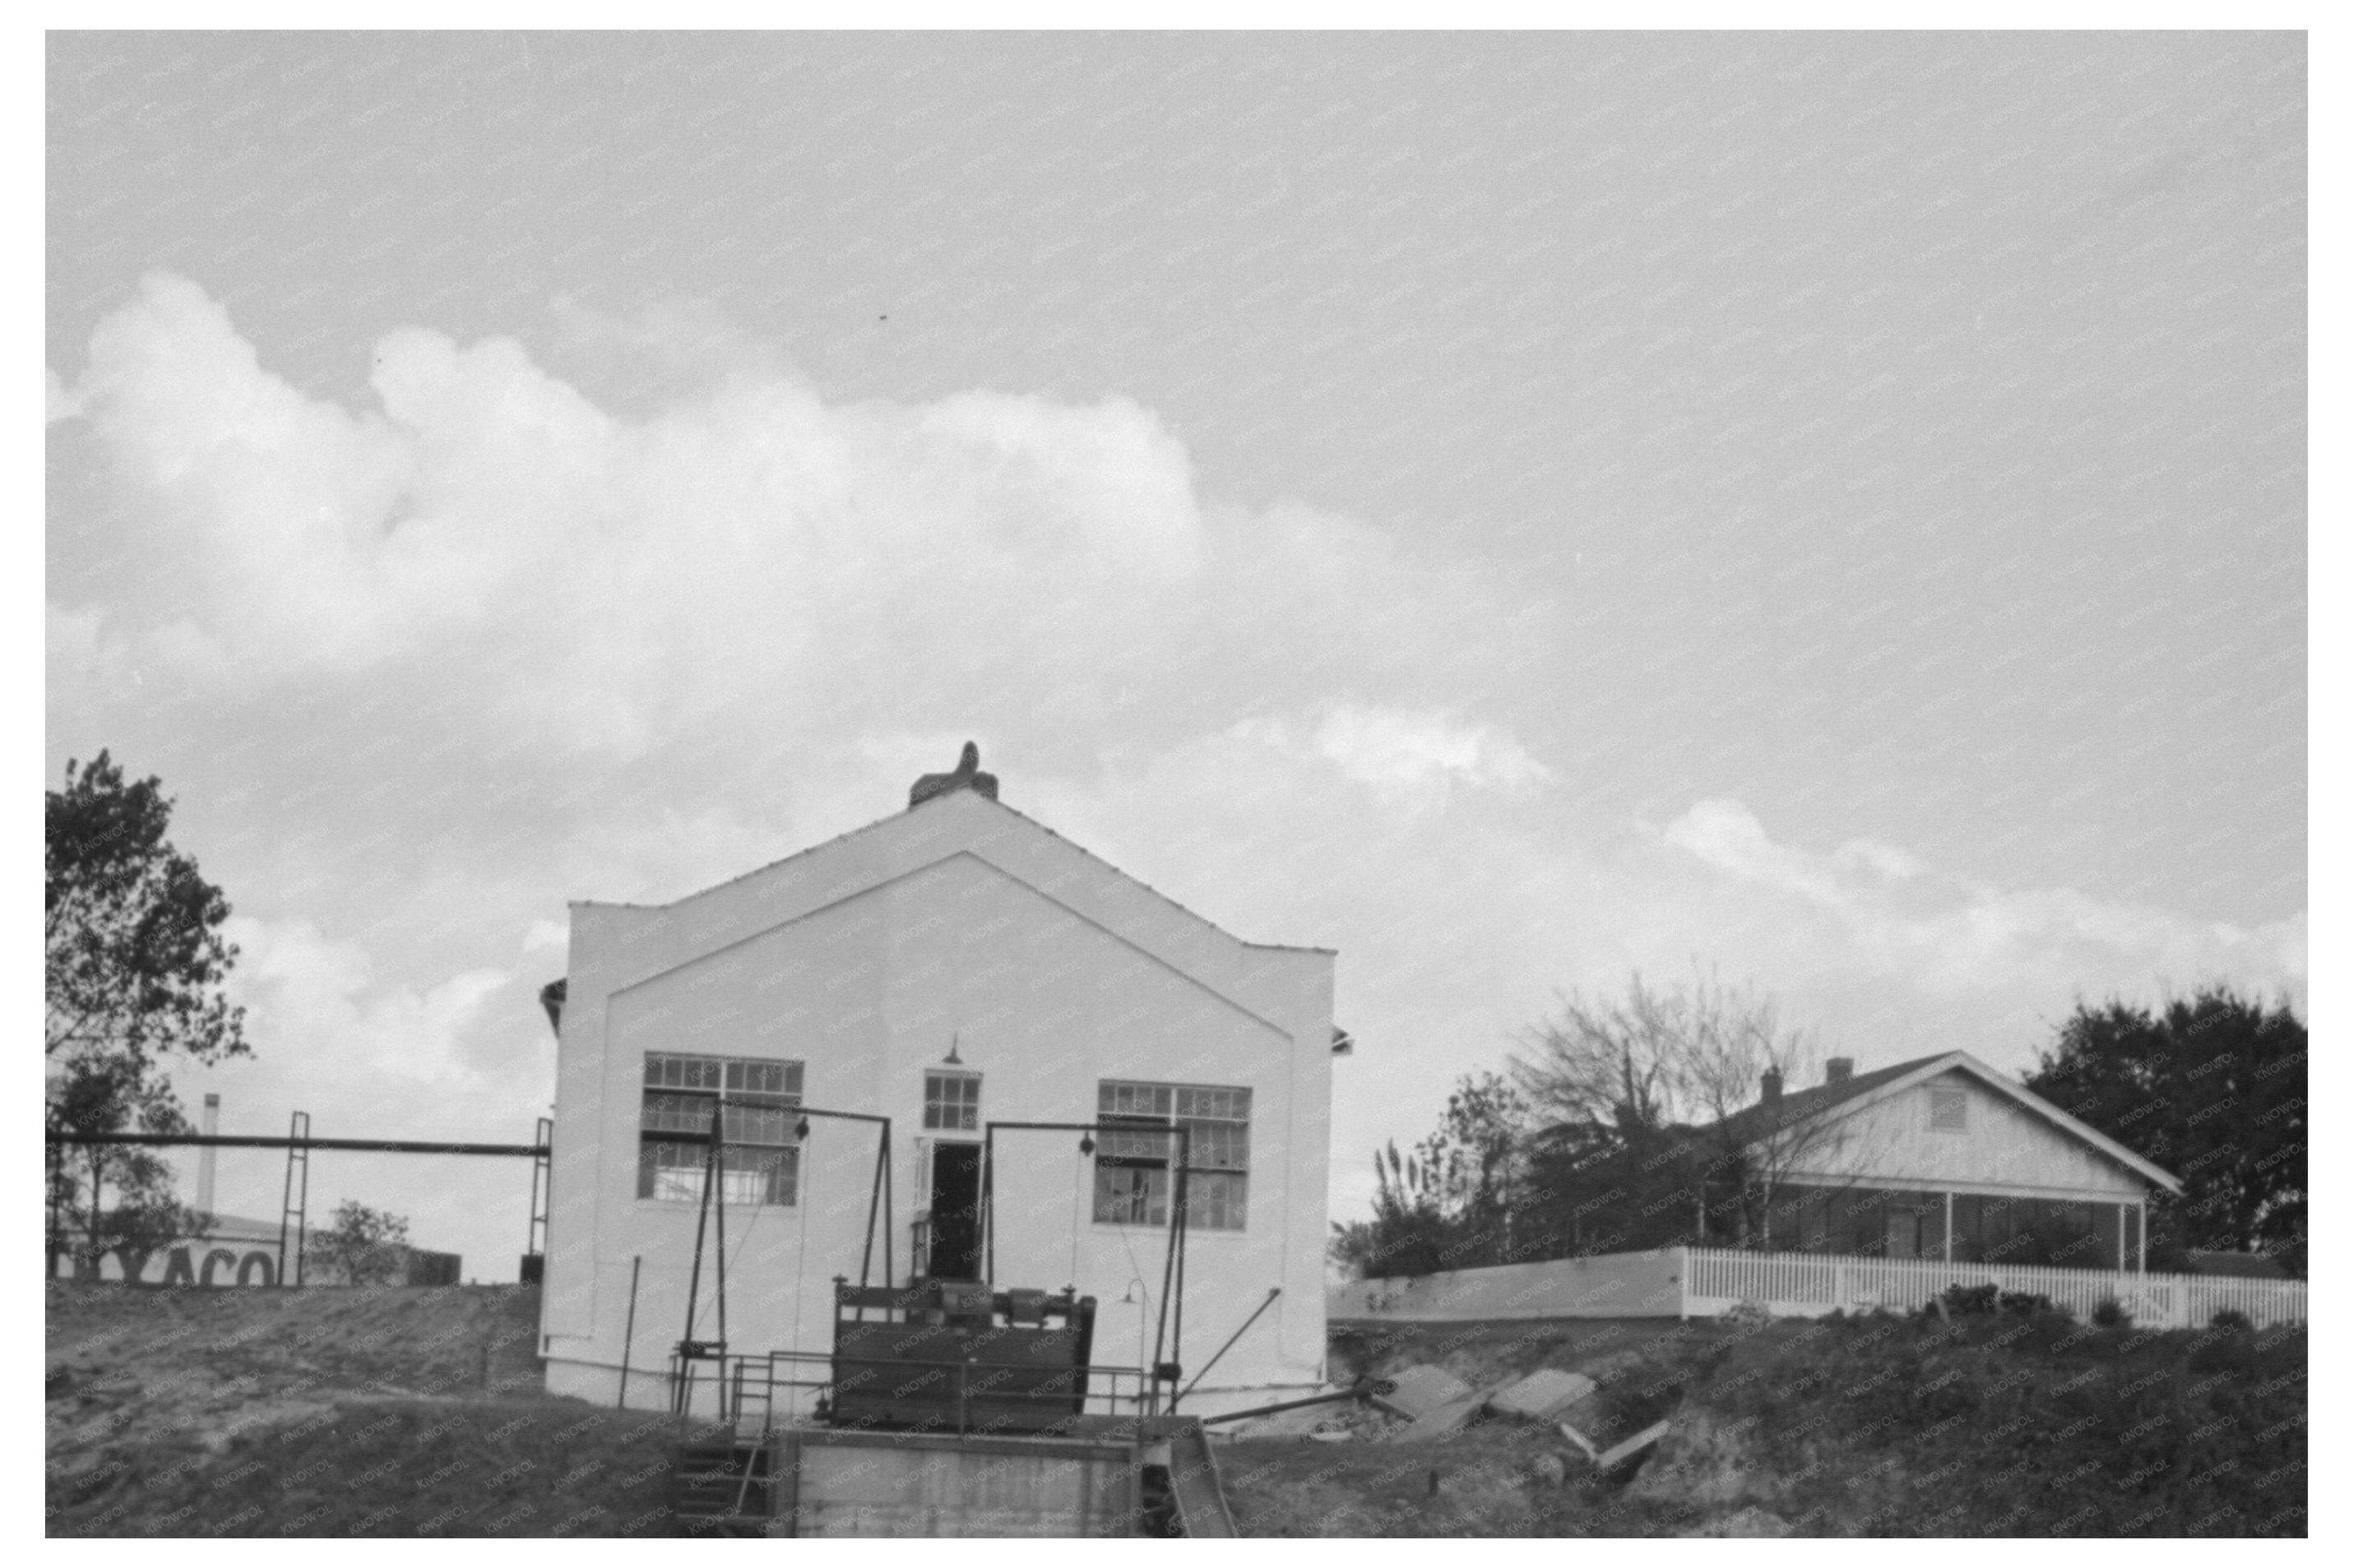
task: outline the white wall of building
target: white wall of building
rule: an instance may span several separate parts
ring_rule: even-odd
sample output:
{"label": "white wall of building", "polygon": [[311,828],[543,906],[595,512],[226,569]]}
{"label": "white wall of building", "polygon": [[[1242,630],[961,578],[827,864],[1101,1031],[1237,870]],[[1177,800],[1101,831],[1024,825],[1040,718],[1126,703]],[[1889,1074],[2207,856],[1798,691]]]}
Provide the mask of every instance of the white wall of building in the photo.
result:
{"label": "white wall of building", "polygon": [[[559,1065],[543,1330],[551,1390],[610,1400],[617,1387],[633,1258],[639,1260],[631,1404],[659,1405],[668,1353],[682,1334],[697,1209],[635,1195],[643,1060],[649,1051],[800,1060],[806,1103],[894,1119],[894,1278],[908,1273],[909,1221],[923,1203],[923,1139],[922,1121],[923,1076],[955,1044],[964,1068],[983,1074],[983,1119],[1091,1121],[1103,1079],[1250,1088],[1251,1163],[1247,1228],[1189,1235],[1182,1334],[1188,1378],[1278,1286],[1282,1293],[1187,1403],[1206,1411],[1318,1384],[1322,1376],[1333,954],[1242,943],[1009,809],[962,790],[748,876],[661,908],[575,904]],[[1100,1301],[1093,1361],[1133,1366],[1160,1308],[1166,1230],[1093,1222],[1092,1170],[1073,1132],[1002,1133],[995,1177],[996,1283],[1092,1293]],[[832,1276],[859,1274],[877,1141],[872,1126],[815,1118],[801,1156],[800,1202],[729,1212],[728,1337],[734,1351],[829,1350]],[[715,1337],[716,1319],[706,1304],[697,1333]]]}
{"label": "white wall of building", "polygon": [[[2097,1149],[1964,1071],[1951,1070],[1868,1103],[1841,1118],[1829,1131],[1807,1145],[1788,1173],[1789,1179],[1816,1183],[1948,1187],[2051,1198],[2106,1202],[2134,1202],[2147,1196],[2148,1182]],[[1955,1089],[1967,1095],[1966,1129],[1944,1131],[1932,1125],[1933,1091]]]}

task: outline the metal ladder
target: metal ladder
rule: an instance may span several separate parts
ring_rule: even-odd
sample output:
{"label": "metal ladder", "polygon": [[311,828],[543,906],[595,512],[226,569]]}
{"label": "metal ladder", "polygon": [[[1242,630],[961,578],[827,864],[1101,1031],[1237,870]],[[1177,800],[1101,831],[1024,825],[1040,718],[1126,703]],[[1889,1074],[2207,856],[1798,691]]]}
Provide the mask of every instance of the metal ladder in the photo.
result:
{"label": "metal ladder", "polygon": [[[290,1121],[288,1158],[279,1253],[278,1280],[281,1287],[298,1287],[302,1283],[304,1237],[307,1221],[307,1187],[311,1119],[306,1111],[292,1111]],[[289,1265],[290,1237],[292,1250],[290,1270]]]}
{"label": "metal ladder", "polygon": [[531,1206],[527,1232],[526,1256],[543,1258],[547,1245],[549,1209],[552,1199],[552,1119],[542,1117],[537,1121],[533,1141],[538,1151],[533,1158]]}

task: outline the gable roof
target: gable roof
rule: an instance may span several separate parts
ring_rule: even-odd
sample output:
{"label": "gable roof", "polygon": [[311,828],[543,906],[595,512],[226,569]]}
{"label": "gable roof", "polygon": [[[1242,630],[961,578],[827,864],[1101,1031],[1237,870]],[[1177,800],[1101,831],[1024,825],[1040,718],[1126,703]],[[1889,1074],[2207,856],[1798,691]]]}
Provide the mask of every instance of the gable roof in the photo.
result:
{"label": "gable roof", "polygon": [[1751,1144],[1796,1123],[1844,1116],[1946,1072],[1959,1071],[2163,1189],[2179,1195],[2184,1188],[2177,1177],[1961,1050],[1915,1058],[1841,1081],[1783,1095],[1778,1100],[1748,1107],[1722,1120],[1716,1126]]}
{"label": "gable roof", "polygon": [[[1275,952],[1311,952],[1335,956],[1336,950],[1328,946],[1251,942],[1236,934],[1029,816],[1001,802],[994,793],[970,789],[941,790],[932,792],[908,807],[717,882],[659,903],[590,900],[573,900],[577,906],[644,910],[670,910],[856,841],[895,828],[944,797],[966,795],[986,801],[988,805],[1071,850],[1190,921],[1244,948]],[[923,775],[927,779],[950,777],[954,775]]]}
{"label": "gable roof", "polygon": [[[572,903],[575,974],[585,920],[593,935],[597,997],[609,998],[757,935],[961,857],[969,858],[1210,992],[1297,1043],[1308,1039],[1286,1020],[1308,994],[1298,987],[1313,977],[1328,989],[1334,953],[1328,949],[1271,946],[1242,940],[1023,814],[974,789],[960,787],[931,795],[914,806],[660,906]],[[566,1008],[582,1001],[575,985]]]}

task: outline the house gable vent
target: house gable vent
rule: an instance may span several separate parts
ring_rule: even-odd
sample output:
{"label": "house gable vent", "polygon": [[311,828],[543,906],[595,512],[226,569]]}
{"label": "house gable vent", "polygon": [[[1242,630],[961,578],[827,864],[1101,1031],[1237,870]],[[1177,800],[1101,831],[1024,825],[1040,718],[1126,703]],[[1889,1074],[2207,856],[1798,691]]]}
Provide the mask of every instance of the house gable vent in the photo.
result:
{"label": "house gable vent", "polygon": [[1929,1122],[1932,1131],[1965,1132],[1968,1129],[1968,1095],[1964,1089],[1937,1087],[1929,1090]]}

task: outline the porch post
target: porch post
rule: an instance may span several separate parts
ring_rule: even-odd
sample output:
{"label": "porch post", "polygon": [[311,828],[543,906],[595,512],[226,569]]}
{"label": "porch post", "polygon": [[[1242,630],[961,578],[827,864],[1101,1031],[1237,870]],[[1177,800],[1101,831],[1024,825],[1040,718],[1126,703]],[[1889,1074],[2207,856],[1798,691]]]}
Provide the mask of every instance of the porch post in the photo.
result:
{"label": "porch post", "polygon": [[2147,1201],[2145,1197],[2137,1205],[2138,1219],[2137,1272],[2145,1278],[2147,1271]]}
{"label": "porch post", "polygon": [[2117,1268],[2119,1274],[2129,1271],[2127,1256],[2126,1205],[2119,1201],[2118,1208],[2119,1228]]}
{"label": "porch post", "polygon": [[1948,1189],[1945,1195],[1945,1215],[1943,1260],[1949,1264],[1953,1259],[1954,1194]]}

